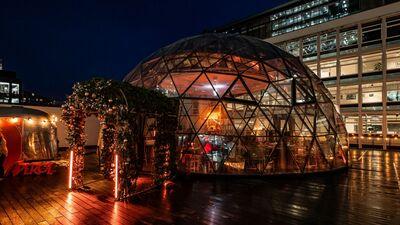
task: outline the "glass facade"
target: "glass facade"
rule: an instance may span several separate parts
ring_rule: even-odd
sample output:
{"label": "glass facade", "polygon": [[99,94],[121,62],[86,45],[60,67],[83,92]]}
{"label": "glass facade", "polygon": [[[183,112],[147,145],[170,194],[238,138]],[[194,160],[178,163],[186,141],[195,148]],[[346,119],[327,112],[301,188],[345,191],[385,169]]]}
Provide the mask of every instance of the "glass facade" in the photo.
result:
{"label": "glass facade", "polygon": [[347,144],[345,126],[330,98],[329,93],[318,77],[304,67],[298,58],[288,54],[273,45],[254,38],[221,34],[208,34],[182,40],[163,48],[149,57],[128,74],[125,80],[133,85],[159,90],[169,96],[178,98],[180,102],[178,137],[178,148],[180,155],[180,170],[193,173],[242,174],[256,174],[261,175],[285,173],[301,173],[322,171],[345,166],[345,151]]}
{"label": "glass facade", "polygon": [[[399,0],[319,0],[295,1],[290,1],[283,6],[268,10],[260,14],[230,24],[219,28],[214,29],[211,31],[219,33],[242,34],[257,37],[262,39],[277,36],[327,22],[364,11],[392,3],[398,2]],[[379,27],[372,24],[363,24],[363,32],[365,39],[365,44],[368,41],[374,41],[377,34]],[[399,16],[387,21],[389,39],[399,37],[400,28],[398,24]],[[354,35],[357,36],[357,30],[347,28],[340,34],[344,37],[350,37],[339,44],[343,47],[353,44],[356,40],[353,39]]]}
{"label": "glass facade", "polygon": [[[392,139],[396,138],[391,134],[394,126],[389,119],[393,120],[393,113],[400,113],[400,38],[392,28],[400,25],[399,16],[395,15],[356,24],[351,24],[347,27],[302,38],[295,41],[304,46],[298,53],[306,64],[315,74],[319,75],[330,92],[332,100],[340,106],[340,111],[347,117],[346,121],[351,121],[348,128],[352,134],[350,138],[350,143],[360,146],[380,146],[391,147],[396,143],[400,144],[400,140],[396,142]],[[382,112],[384,108],[389,112],[386,116]],[[385,76],[387,81],[386,86],[382,83]],[[387,23],[386,30],[382,30]],[[360,112],[359,116],[353,115]],[[355,117],[360,117],[356,121]],[[359,132],[358,127],[362,127]],[[336,98],[337,94],[340,98]]]}
{"label": "glass facade", "polygon": [[[361,147],[365,145],[376,145],[384,148],[396,145],[400,147],[400,137],[394,141],[395,136],[389,133],[390,122],[389,117],[400,113],[400,103],[398,87],[400,80],[400,11],[388,13],[389,10],[371,10],[371,14],[363,13],[363,19],[352,16],[347,24],[346,18],[339,21],[328,21],[346,15],[350,15],[383,6],[392,9],[399,7],[399,1],[367,0],[350,0],[346,1],[324,0],[310,0],[306,1],[294,1],[265,13],[257,18],[269,18],[266,24],[270,26],[266,41],[272,41],[288,52],[299,57],[313,72],[321,78],[331,94],[331,98],[338,106],[343,116],[353,116],[358,115],[357,128],[351,139],[351,143]],[[373,134],[363,133],[362,128],[366,113],[367,122],[370,115],[382,116],[381,119],[371,119],[373,121],[382,123],[382,131],[376,138]],[[323,26],[318,26],[318,32],[313,33],[312,29],[297,30],[325,22],[330,29],[323,30]],[[243,26],[244,22],[234,24],[229,27]],[[335,16],[331,16],[331,12],[335,12]],[[384,6],[392,3],[394,6]],[[225,28],[226,32],[230,33],[229,29]],[[291,32],[292,34],[282,35]],[[294,40],[288,37],[293,36]]]}
{"label": "glass facade", "polygon": [[319,24],[335,19],[345,16],[349,14],[349,4],[348,0],[339,0],[335,1],[327,0],[313,0],[304,4],[298,5],[280,12],[271,15],[270,17],[272,28],[272,36],[275,36],[294,31],[311,26]]}

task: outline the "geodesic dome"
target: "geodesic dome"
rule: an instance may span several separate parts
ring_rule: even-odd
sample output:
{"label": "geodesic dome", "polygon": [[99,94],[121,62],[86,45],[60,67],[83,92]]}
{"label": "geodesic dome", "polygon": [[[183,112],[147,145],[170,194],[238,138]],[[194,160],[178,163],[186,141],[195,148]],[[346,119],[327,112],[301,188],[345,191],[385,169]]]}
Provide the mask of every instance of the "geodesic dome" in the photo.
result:
{"label": "geodesic dome", "polygon": [[178,137],[178,150],[180,154],[179,167],[181,171],[193,173],[246,174],[303,173],[336,169],[347,166],[347,134],[342,120],[330,98],[329,92],[320,79],[297,58],[271,44],[255,38],[240,35],[218,34],[206,34],[183,39],[160,49],[141,62],[123,79],[133,85],[160,90],[168,96],[178,98],[180,102]]}

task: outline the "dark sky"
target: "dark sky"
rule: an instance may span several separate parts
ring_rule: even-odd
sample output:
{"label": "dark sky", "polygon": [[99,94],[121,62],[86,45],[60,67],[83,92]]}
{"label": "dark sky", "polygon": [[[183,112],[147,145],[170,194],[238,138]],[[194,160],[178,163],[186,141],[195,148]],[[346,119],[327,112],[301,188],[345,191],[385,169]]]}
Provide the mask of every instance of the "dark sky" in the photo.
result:
{"label": "dark sky", "polygon": [[3,60],[7,70],[17,71],[17,75],[23,82],[25,89],[37,92],[44,95],[62,99],[71,91],[72,84],[78,81],[89,79],[94,76],[105,77],[120,80],[143,58],[159,48],[175,41],[181,38],[198,34],[208,28],[212,28],[257,13],[287,1],[281,0],[206,0],[197,1],[183,0],[178,1],[160,0],[124,1],[114,0],[0,0],[0,56]]}

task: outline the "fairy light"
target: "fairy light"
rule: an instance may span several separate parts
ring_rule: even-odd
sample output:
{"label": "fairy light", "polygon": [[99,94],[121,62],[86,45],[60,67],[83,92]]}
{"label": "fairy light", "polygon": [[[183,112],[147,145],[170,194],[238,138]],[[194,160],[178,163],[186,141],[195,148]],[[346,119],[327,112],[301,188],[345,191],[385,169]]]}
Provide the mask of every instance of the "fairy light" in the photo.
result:
{"label": "fairy light", "polygon": [[52,115],[51,118],[51,122],[54,126],[58,121],[58,118],[54,115]]}
{"label": "fairy light", "polygon": [[29,125],[33,125],[34,124],[34,120],[33,119],[29,117],[27,120],[27,122]]}
{"label": "fairy light", "polygon": [[19,122],[19,119],[15,117],[11,118],[10,121],[11,123],[15,123]]}
{"label": "fairy light", "polygon": [[42,126],[46,126],[47,124],[47,120],[42,120],[41,122]]}
{"label": "fairy light", "polygon": [[118,165],[118,156],[119,155],[115,154],[115,188],[114,193],[115,199],[118,199],[118,168],[119,170]]}
{"label": "fairy light", "polygon": [[72,178],[73,162],[73,150],[71,150],[70,153],[70,160],[69,175],[69,182],[68,186],[70,190],[72,187]]}

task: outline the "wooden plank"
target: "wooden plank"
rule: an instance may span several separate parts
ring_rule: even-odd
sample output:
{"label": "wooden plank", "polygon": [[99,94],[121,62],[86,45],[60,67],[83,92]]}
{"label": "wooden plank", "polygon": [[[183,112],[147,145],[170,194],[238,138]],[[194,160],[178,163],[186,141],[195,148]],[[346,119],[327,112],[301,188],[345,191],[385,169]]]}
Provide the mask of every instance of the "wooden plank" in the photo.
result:
{"label": "wooden plank", "polygon": [[9,207],[14,207],[16,211],[16,212],[20,217],[24,223],[25,224],[36,224],[36,223],[33,218],[34,217],[31,217],[25,208],[13,197],[12,197],[8,191],[7,191],[0,195],[1,198],[5,198],[9,203],[10,204]]}
{"label": "wooden plank", "polygon": [[25,223],[23,221],[20,217],[16,211],[12,206],[4,197],[0,197],[0,204],[3,208],[11,222],[13,224],[21,225]]}

